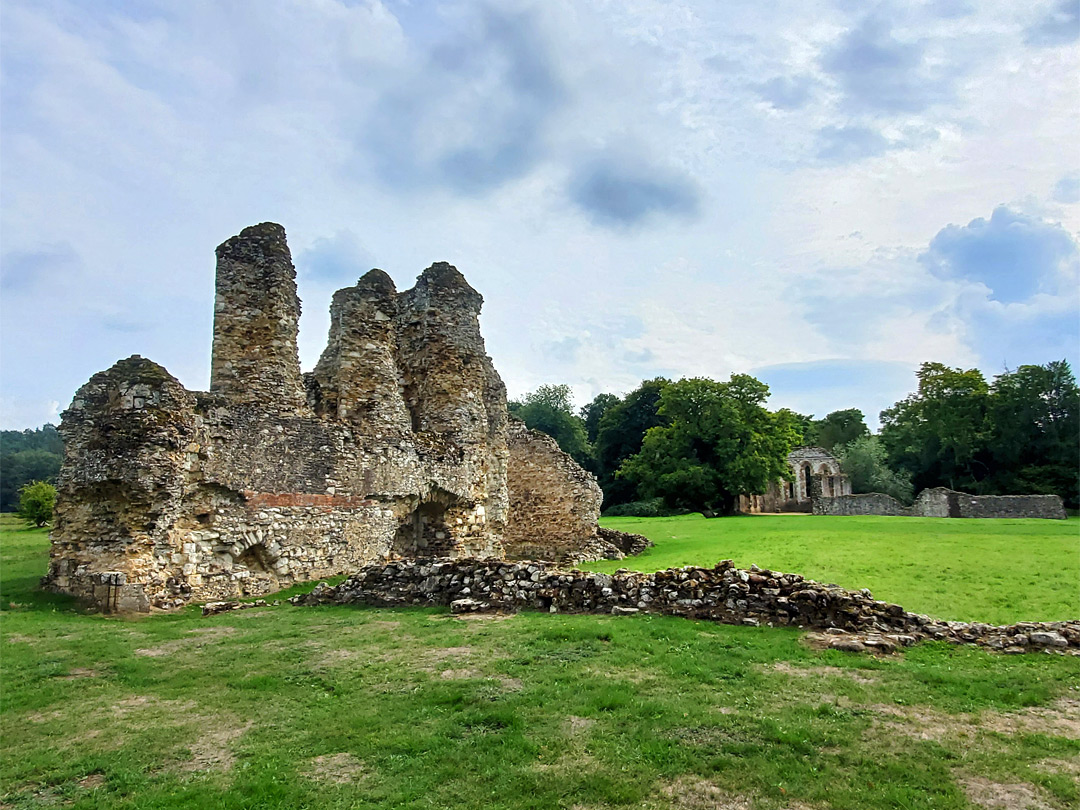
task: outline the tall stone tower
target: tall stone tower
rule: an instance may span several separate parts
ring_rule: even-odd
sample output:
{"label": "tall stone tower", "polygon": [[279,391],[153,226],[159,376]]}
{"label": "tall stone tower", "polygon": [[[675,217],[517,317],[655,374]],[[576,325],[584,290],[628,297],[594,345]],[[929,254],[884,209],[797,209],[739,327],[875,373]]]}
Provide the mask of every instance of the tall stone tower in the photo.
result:
{"label": "tall stone tower", "polygon": [[274,223],[264,223],[246,228],[217,248],[216,290],[210,390],[235,404],[250,404],[283,413],[300,411],[305,405],[306,397],[299,366],[297,340],[300,309],[293,266],[284,228]]}

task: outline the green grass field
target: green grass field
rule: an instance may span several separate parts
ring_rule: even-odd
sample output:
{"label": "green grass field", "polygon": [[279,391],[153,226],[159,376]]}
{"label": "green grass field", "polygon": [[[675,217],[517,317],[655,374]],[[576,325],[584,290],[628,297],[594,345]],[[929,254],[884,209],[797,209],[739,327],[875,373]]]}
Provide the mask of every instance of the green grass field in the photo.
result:
{"label": "green grass field", "polygon": [[197,809],[454,808],[468,810],[599,810],[606,808],[785,810],[968,810],[980,806],[1068,809],[1080,801],[1080,659],[1053,655],[1004,656],[928,643],[884,659],[808,648],[797,630],[725,626],[661,616],[607,617],[525,613],[510,617],[456,618],[444,610],[266,607],[202,619],[195,607],[173,614],[117,619],[80,612],[71,601],[34,590],[48,560],[45,532],[18,528],[7,518],[0,520],[0,808]]}
{"label": "green grass field", "polygon": [[855,589],[869,588],[876,598],[900,604],[909,610],[946,619],[1004,624],[1022,620],[1060,620],[1080,617],[1080,520],[959,520],[895,517],[832,517],[807,515],[747,516],[707,520],[698,514],[667,518],[612,518],[601,521],[607,527],[647,535],[657,546],[630,560],[589,563],[582,567],[609,573],[624,566],[646,571],[689,564],[710,566],[728,557],[744,568],[753,564]]}

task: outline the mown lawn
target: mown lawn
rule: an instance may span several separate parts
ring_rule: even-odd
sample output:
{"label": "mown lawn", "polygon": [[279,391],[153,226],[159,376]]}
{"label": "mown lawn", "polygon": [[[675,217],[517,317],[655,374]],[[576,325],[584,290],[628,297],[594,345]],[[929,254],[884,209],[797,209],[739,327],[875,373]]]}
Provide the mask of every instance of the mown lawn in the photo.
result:
{"label": "mown lawn", "polygon": [[458,808],[598,810],[604,808],[850,810],[971,808],[996,797],[1064,810],[1080,803],[1080,659],[1047,654],[1006,656],[930,643],[884,659],[809,649],[796,630],[723,626],[668,617],[606,617],[539,614],[463,619],[442,610],[266,607],[202,619],[196,607],[174,614],[122,619],[82,613],[69,601],[33,591],[47,561],[45,533],[0,524],[1,807],[130,808]]}
{"label": "mown lawn", "polygon": [[610,572],[624,566],[645,572],[689,564],[710,566],[722,559],[733,559],[740,567],[758,566],[788,572],[851,589],[869,588],[877,598],[903,605],[906,609],[946,619],[1004,624],[1022,620],[1056,620],[1080,618],[1080,520],[971,520],[894,517],[841,517],[798,515],[728,517],[708,520],[697,514],[669,518],[612,518],[601,521],[607,527],[647,535],[657,546],[627,561],[607,561],[583,565],[590,570]]}

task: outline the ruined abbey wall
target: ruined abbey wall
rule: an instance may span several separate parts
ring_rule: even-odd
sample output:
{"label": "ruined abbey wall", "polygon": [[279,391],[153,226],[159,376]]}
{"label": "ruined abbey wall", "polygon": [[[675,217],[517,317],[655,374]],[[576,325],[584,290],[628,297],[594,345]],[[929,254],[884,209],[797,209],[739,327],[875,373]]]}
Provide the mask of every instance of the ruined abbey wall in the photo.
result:
{"label": "ruined abbey wall", "polygon": [[882,493],[874,493],[814,498],[813,513],[823,515],[876,515],[957,518],[1020,518],[1065,519],[1066,515],[1061,498],[1055,495],[976,496],[941,487],[926,489],[919,493],[912,506],[906,506],[890,496]]}
{"label": "ruined abbey wall", "polygon": [[[412,289],[398,294],[388,275],[375,269],[333,297],[328,345],[313,372],[301,376],[296,345],[299,308],[293,267],[283,228],[266,222],[247,229],[218,247],[211,391],[189,392],[160,365],[135,355],[92,377],[65,411],[60,430],[66,444],[46,586],[84,598],[105,609],[134,610],[175,607],[193,599],[214,599],[265,593],[298,582],[349,572],[369,563],[396,557],[503,557],[509,511],[506,391],[486,352],[477,321],[483,299],[452,266],[441,262],[426,269]],[[578,527],[585,529],[582,544],[593,542],[599,503],[582,497],[560,519],[537,488],[528,506],[549,517],[521,516],[534,548],[562,550]],[[549,499],[563,499],[566,487],[588,487],[587,473],[563,464],[546,478]],[[547,463],[551,454],[540,445],[539,462],[527,461],[535,443],[518,446],[517,467]]]}

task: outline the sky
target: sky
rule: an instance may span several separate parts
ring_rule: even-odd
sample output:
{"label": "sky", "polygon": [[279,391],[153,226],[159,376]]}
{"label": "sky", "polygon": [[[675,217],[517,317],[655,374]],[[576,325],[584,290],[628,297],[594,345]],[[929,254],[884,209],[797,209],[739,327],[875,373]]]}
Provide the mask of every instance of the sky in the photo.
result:
{"label": "sky", "polygon": [[449,260],[485,298],[480,328],[512,398],[549,383],[569,383],[580,406],[600,392],[624,394],[647,378],[752,374],[771,385],[770,405],[818,415],[856,406],[876,425],[878,412],[914,390],[922,361],[981,369],[989,378],[1020,365],[1068,359],[1076,369],[1080,346],[1080,8],[1076,0],[799,1],[569,0],[474,2],[399,0],[4,0],[0,5],[0,427],[25,428],[54,422],[89,376],[136,352],[161,364],[193,391],[208,388],[216,246],[248,225],[273,220],[286,227],[303,304],[299,343],[302,369],[311,370],[326,342],[330,295],[378,266],[406,290],[430,263]]}

